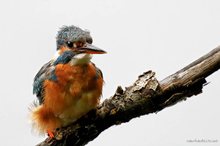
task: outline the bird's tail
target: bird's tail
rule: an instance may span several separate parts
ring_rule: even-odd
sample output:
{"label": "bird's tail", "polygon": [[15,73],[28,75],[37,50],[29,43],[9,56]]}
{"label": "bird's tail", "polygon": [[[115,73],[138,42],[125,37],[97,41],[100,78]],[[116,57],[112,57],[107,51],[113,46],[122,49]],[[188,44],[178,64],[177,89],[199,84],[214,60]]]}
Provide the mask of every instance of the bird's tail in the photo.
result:
{"label": "bird's tail", "polygon": [[60,119],[54,115],[54,113],[49,109],[44,106],[40,105],[36,106],[34,103],[33,105],[30,109],[30,116],[33,130],[39,134],[44,134],[48,131],[53,131],[57,128],[60,127],[61,123]]}

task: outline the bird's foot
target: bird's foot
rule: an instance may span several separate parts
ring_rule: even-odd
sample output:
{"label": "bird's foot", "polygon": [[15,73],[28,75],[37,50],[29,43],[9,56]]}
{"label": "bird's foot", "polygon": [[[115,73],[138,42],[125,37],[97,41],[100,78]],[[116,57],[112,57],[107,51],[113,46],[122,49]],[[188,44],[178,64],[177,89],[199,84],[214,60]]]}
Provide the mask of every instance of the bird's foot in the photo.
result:
{"label": "bird's foot", "polygon": [[47,133],[48,135],[51,139],[54,138],[54,132],[50,131],[52,130],[47,130]]}

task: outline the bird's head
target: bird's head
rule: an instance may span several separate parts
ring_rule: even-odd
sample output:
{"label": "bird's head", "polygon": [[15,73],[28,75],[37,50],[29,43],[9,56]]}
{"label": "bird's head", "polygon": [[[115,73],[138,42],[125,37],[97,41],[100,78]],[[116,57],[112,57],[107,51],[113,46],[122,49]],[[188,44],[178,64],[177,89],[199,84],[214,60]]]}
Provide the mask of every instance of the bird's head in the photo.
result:
{"label": "bird's head", "polygon": [[93,40],[88,31],[82,30],[81,28],[71,25],[73,26],[64,26],[59,30],[56,38],[57,46],[57,50],[59,50],[63,48],[66,48],[71,50],[77,54],[102,54],[106,53],[105,51],[93,45],[92,44]]}

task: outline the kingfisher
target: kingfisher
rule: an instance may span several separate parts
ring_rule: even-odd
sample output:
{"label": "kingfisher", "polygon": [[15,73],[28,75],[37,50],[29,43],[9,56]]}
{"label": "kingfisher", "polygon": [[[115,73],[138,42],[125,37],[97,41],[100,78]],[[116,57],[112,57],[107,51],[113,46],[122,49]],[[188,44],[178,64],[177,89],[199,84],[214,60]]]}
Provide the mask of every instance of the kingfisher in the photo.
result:
{"label": "kingfisher", "polygon": [[101,71],[91,60],[93,54],[103,54],[107,52],[93,45],[92,44],[93,40],[91,36],[89,31],[80,28],[72,25],[70,26],[64,26],[60,28],[56,37],[56,41],[57,47],[56,52],[53,58],[41,68],[34,78],[33,89],[33,94],[36,94],[37,98],[37,102],[31,110],[31,117],[33,126],[40,134],[48,133],[49,137],[54,137],[54,133],[56,129],[62,127],[66,126],[75,121],[93,109],[96,108],[100,101],[100,97],[102,93],[103,83],[103,76]]}

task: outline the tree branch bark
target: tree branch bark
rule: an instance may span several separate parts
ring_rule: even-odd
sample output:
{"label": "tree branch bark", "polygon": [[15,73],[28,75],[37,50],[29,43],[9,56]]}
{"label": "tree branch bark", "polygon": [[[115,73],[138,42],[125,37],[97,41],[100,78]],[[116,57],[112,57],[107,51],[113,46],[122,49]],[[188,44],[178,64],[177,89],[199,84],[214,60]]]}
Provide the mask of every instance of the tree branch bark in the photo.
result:
{"label": "tree branch bark", "polygon": [[155,77],[155,73],[151,71],[146,72],[139,76],[137,80],[130,86],[125,88],[124,90],[119,86],[113,96],[103,101],[96,109],[91,111],[87,114],[75,122],[68,126],[63,128],[57,129],[55,135],[53,139],[48,138],[44,141],[37,145],[38,146],[81,146],[86,144],[90,141],[94,139],[103,131],[111,126],[116,125],[130,121],[133,118],[148,114],[153,113],[160,111],[165,108],[173,105],[180,101],[184,100],[188,97],[201,93],[203,86],[207,84],[206,80],[205,78],[212,74],[220,68],[220,46],[210,52],[182,69],[171,75],[159,82],[157,80]]}

